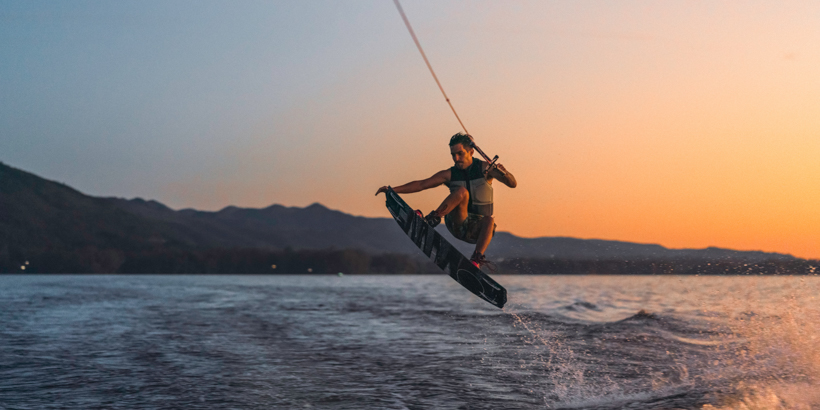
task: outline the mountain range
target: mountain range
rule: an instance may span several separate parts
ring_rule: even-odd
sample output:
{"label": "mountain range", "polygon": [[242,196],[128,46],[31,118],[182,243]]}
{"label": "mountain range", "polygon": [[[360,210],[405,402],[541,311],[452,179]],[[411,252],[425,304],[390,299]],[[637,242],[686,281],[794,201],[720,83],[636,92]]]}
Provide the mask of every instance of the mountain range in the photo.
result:
{"label": "mountain range", "polygon": [[[78,252],[84,249],[115,250],[124,252],[163,249],[188,250],[229,249],[288,250],[334,250],[352,249],[372,255],[393,254],[420,256],[419,252],[391,218],[373,218],[356,216],[328,208],[318,203],[302,208],[274,205],[259,209],[230,206],[214,212],[190,209],[174,210],[154,200],[88,196],[70,187],[0,163],[0,264],[16,265],[19,258],[42,252]],[[791,255],[753,251],[740,251],[710,247],[705,249],[671,249],[658,245],[605,240],[558,237],[523,238],[507,232],[498,232],[486,253],[497,260],[529,258],[573,260],[674,260],[683,259],[744,261],[751,262],[796,260]],[[471,252],[471,246],[456,241],[440,225],[439,230],[465,253]]]}

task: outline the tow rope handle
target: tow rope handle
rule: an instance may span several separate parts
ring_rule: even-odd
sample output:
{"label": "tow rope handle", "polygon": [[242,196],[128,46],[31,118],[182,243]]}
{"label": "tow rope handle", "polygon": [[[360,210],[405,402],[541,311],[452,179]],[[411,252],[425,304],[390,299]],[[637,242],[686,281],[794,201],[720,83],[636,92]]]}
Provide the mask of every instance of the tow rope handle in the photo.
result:
{"label": "tow rope handle", "polygon": [[[488,162],[489,166],[484,173],[485,176],[494,168],[498,170],[502,175],[506,176],[506,172],[502,171],[503,170],[496,168],[496,164],[500,156],[495,155],[492,160],[474,143],[476,142],[471,142],[471,146],[484,158],[484,160]],[[474,139],[470,135],[471,140]]]}

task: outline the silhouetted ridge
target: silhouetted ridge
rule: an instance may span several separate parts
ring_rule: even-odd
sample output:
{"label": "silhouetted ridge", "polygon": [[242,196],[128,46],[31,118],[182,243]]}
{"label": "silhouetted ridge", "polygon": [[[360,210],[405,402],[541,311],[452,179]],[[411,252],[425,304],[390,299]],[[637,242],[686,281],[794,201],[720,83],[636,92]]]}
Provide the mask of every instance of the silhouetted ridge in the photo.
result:
{"label": "silhouetted ridge", "polygon": [[[297,269],[310,269],[291,253],[324,250],[330,253],[312,257],[337,261],[323,265],[330,272],[335,269],[354,269],[366,265],[368,271],[401,272],[438,271],[431,263],[425,262],[415,245],[411,243],[392,218],[370,218],[352,215],[315,203],[303,208],[274,205],[259,209],[228,206],[215,212],[190,209],[174,210],[155,200],[91,197],[67,186],[0,163],[0,271],[19,271],[21,261],[39,255],[56,272],[78,271],[111,272],[130,266],[129,271],[151,268],[150,260],[165,260],[162,272],[216,271],[269,272],[276,263],[269,263],[274,254]],[[524,238],[498,231],[488,251],[499,263],[500,271],[522,273],[723,274],[792,273],[809,263],[787,255],[761,252],[743,252],[711,247],[703,250],[668,249],[658,245],[558,237]],[[217,250],[254,250],[242,256],[213,252]],[[472,246],[451,240],[463,252],[470,254]],[[239,258],[255,259],[255,265],[241,264]],[[334,254],[344,250],[356,250],[357,254]],[[438,227],[445,237],[451,238],[444,228]],[[218,254],[226,260],[211,260]]]}

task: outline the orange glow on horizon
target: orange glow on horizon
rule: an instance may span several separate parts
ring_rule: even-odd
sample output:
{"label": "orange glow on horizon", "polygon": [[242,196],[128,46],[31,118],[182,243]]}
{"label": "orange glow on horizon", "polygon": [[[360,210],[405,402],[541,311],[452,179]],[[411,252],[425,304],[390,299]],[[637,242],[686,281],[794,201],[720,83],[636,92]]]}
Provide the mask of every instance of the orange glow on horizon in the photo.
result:
{"label": "orange glow on horizon", "polygon": [[[511,190],[496,183],[496,215],[500,230],[527,237],[562,236],[655,243],[672,248],[716,247],[788,253],[799,257],[820,259],[820,78],[820,31],[811,12],[795,7],[757,5],[739,11],[732,3],[684,3],[634,3],[609,13],[618,3],[581,8],[570,23],[562,20],[558,4],[526,3],[540,12],[488,5],[505,19],[486,10],[469,25],[419,18],[418,7],[405,7],[434,68],[465,124],[487,154],[494,155],[518,178],[519,187]],[[273,202],[302,206],[315,202],[358,215],[387,217],[382,199],[372,197],[377,187],[419,180],[450,166],[446,140],[460,129],[408,36],[401,53],[373,64],[294,104],[272,124],[261,124],[243,165],[264,174],[242,180],[248,190],[225,186],[247,206],[265,206]],[[434,209],[447,193],[440,189],[405,197],[411,205],[426,211]],[[283,150],[275,146],[276,139],[294,141]],[[280,175],[286,175],[299,175],[299,182]],[[395,30],[405,30],[397,18]]]}

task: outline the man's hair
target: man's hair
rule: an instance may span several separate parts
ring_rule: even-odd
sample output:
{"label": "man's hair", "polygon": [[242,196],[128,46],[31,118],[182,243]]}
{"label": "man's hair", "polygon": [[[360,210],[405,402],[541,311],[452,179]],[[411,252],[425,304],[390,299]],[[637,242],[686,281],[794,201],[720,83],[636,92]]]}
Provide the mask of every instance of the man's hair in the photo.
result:
{"label": "man's hair", "polygon": [[462,144],[466,151],[472,148],[472,141],[470,137],[466,134],[459,132],[451,137],[449,144],[451,147],[457,144]]}

